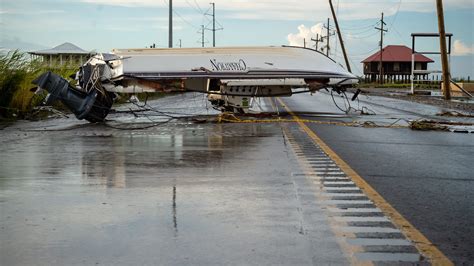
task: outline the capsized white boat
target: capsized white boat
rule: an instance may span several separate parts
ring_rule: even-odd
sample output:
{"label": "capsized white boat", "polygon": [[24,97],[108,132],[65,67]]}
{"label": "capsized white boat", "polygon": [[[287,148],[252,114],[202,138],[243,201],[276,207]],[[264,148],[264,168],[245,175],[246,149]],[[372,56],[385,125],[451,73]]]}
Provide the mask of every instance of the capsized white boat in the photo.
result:
{"label": "capsized white boat", "polygon": [[281,47],[234,47],[212,48],[176,48],[154,49],[115,49],[110,53],[96,54],[85,63],[76,74],[77,86],[73,87],[60,77],[50,72],[45,73],[33,82],[41,88],[48,90],[51,100],[60,99],[74,112],[79,119],[86,119],[90,121],[103,121],[112,106],[114,93],[130,93],[184,91],[195,91],[209,94],[209,99],[213,105],[222,110],[233,111],[245,111],[248,107],[249,97],[291,96],[294,89],[306,88],[313,92],[322,88],[330,87],[341,90],[358,82],[357,77],[347,71],[333,60],[314,50],[300,47],[283,46]]}

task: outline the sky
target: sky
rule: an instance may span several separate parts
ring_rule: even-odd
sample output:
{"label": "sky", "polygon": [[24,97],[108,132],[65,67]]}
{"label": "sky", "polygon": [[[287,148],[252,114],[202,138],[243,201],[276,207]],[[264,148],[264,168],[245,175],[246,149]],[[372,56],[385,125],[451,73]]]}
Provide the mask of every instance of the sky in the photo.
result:
{"label": "sky", "polygon": [[[106,52],[116,48],[143,48],[154,44],[158,47],[168,47],[168,0],[0,0],[0,49],[13,49],[17,48],[27,51],[54,47],[65,42],[71,42],[86,50]],[[319,34],[327,34],[322,32],[324,24],[331,18],[330,24],[331,34],[335,28],[327,0],[302,0],[298,1],[284,0],[214,0],[216,9],[217,28],[223,28],[216,32],[216,46],[236,46],[303,45],[305,38],[308,47],[315,44],[309,40]],[[438,32],[436,0],[351,0],[333,0],[343,37],[353,70],[356,75],[362,75],[362,60],[379,50],[380,32],[374,28],[379,26],[382,11],[388,32],[384,33],[384,45],[406,45],[411,48],[411,32]],[[453,33],[451,61],[452,77],[474,77],[474,0],[444,0],[444,4],[446,32]],[[179,39],[183,47],[201,47],[201,24],[206,28],[212,28],[211,6],[209,1],[197,0],[173,0],[174,47],[179,46]],[[330,57],[344,65],[340,46],[337,42],[337,36],[330,36]],[[418,51],[439,49],[439,39],[424,39],[416,42]],[[205,29],[205,46],[212,46],[212,32]],[[427,55],[437,62],[430,65],[429,69],[441,69],[438,56]]]}

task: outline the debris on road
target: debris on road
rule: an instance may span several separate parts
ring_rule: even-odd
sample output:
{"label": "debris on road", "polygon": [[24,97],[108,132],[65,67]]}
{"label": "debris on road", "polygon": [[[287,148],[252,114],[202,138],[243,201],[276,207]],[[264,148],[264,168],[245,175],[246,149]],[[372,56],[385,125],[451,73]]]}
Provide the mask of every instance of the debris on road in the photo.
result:
{"label": "debris on road", "polygon": [[474,117],[474,115],[473,114],[469,114],[463,113],[456,111],[445,111],[447,112],[442,112],[437,114],[437,116],[443,116],[460,117]]}
{"label": "debris on road", "polygon": [[416,120],[410,122],[409,127],[414,130],[428,131],[431,130],[447,131],[469,133],[474,132],[474,123],[454,122],[445,121],[425,120]]}

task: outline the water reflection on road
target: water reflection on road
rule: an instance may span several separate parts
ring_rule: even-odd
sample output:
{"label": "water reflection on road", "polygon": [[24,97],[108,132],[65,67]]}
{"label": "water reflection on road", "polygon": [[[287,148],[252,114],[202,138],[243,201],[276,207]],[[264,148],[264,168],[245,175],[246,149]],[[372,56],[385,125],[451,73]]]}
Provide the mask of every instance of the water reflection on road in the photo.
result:
{"label": "water reflection on road", "polygon": [[[288,186],[290,174],[296,164],[288,156],[288,152],[279,125],[249,124],[202,124],[176,123],[161,127],[138,131],[119,131],[99,125],[88,125],[71,130],[31,133],[20,139],[2,143],[0,164],[1,256],[3,265],[54,264],[164,264],[238,261],[251,255],[256,249],[267,250],[268,243],[285,241],[285,245],[273,247],[275,253],[289,252],[292,259],[308,244],[298,237],[297,227],[299,223],[293,188]],[[219,256],[214,252],[217,247],[225,250],[226,257]],[[258,255],[255,262],[267,262],[267,257]],[[277,227],[283,236],[271,233]],[[242,243],[248,244],[250,248],[242,248]],[[288,252],[287,244],[294,247]]]}

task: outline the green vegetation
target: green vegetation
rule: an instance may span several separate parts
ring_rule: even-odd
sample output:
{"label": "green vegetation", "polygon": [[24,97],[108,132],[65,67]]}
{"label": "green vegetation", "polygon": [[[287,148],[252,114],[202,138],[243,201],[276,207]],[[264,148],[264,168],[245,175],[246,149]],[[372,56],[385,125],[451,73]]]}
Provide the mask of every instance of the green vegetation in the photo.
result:
{"label": "green vegetation", "polygon": [[453,81],[460,83],[470,83],[473,81],[470,78],[470,76],[466,77],[468,78],[463,77],[459,77],[453,78]]}
{"label": "green vegetation", "polygon": [[[360,88],[383,88],[404,89],[410,89],[412,84],[408,83],[386,83],[382,84],[376,83],[366,83],[362,82],[357,86]],[[415,83],[415,88],[418,89],[439,89],[440,87],[439,82],[438,84],[434,83],[430,84]]]}
{"label": "green vegetation", "polygon": [[23,117],[29,113],[33,108],[41,102],[45,95],[36,95],[29,90],[35,86],[31,82],[42,73],[50,70],[64,77],[68,77],[75,73],[76,69],[69,66],[54,68],[45,65],[39,61],[31,60],[27,54],[15,50],[4,54],[0,54],[0,119],[9,119],[15,117]]}

